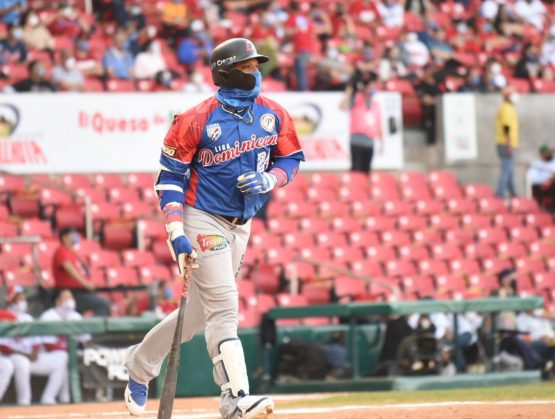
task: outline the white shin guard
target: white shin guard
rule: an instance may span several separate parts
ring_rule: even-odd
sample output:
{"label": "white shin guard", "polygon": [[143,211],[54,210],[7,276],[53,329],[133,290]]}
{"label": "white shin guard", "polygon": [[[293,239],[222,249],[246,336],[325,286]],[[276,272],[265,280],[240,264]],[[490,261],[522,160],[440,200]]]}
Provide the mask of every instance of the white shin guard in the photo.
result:
{"label": "white shin guard", "polygon": [[223,341],[219,344],[219,355],[218,355],[212,359],[214,365],[221,361],[228,380],[229,381],[221,386],[221,390],[231,389],[233,397],[244,396],[249,394],[249,383],[242,345],[240,340],[235,338]]}

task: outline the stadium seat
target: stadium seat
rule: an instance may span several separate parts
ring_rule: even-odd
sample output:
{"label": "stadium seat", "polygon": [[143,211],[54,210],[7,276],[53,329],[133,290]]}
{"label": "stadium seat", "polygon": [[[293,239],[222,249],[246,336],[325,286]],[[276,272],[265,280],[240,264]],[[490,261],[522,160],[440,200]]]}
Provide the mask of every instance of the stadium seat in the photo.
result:
{"label": "stadium seat", "polygon": [[61,186],[75,190],[80,189],[78,188],[86,189],[91,187],[91,181],[87,175],[79,174],[66,174],[61,177],[60,187]]}
{"label": "stadium seat", "polygon": [[331,226],[333,231],[343,233],[349,233],[361,230],[361,223],[358,218],[346,216],[336,216],[331,221]]}
{"label": "stadium seat", "polygon": [[119,250],[133,247],[136,241],[136,229],[134,224],[124,223],[107,223],[102,228],[102,242],[105,248]]}
{"label": "stadium seat", "polygon": [[262,263],[254,268],[249,279],[253,281],[256,286],[256,289],[264,293],[273,294],[277,292],[280,287],[280,275],[278,270],[276,267],[269,264],[264,264]]}
{"label": "stadium seat", "polygon": [[335,278],[334,285],[334,291],[337,298],[340,303],[346,303],[348,302],[365,300],[367,298],[368,294],[366,287],[366,282],[362,280],[349,277],[340,276],[340,277]]}
{"label": "stadium seat", "polygon": [[112,188],[121,188],[125,186],[120,175],[116,174],[98,174],[93,177],[93,185],[98,188],[102,188],[103,189],[108,190]]}
{"label": "stadium seat", "polygon": [[11,215],[27,218],[35,217],[39,217],[41,212],[40,205],[40,201],[38,197],[31,195],[12,195],[7,202],[10,209]]}
{"label": "stadium seat", "polygon": [[432,245],[436,243],[442,243],[443,239],[442,231],[436,230],[424,229],[426,230],[415,231],[412,235],[412,241],[416,244],[428,245]]}
{"label": "stadium seat", "polygon": [[487,258],[482,260],[482,267],[485,274],[490,275],[496,275],[500,272],[504,270],[513,268],[512,262],[508,259],[503,259],[495,257],[493,258]]}
{"label": "stadium seat", "polygon": [[353,231],[348,234],[348,241],[352,246],[366,247],[379,245],[381,242],[379,237],[377,233],[371,231],[363,230],[358,231]]}
{"label": "stadium seat", "polygon": [[555,290],[555,272],[543,271],[545,272],[538,272],[532,275],[534,286],[537,290],[546,289]]}
{"label": "stadium seat", "polygon": [[256,307],[250,307],[249,306],[240,309],[238,314],[239,324],[239,329],[252,328],[256,327],[260,324],[261,316]]}
{"label": "stadium seat", "polygon": [[350,208],[348,204],[343,202],[329,201],[323,201],[318,204],[317,211],[318,216],[325,219],[331,219],[337,217],[344,217],[348,216],[350,212]]}
{"label": "stadium seat", "polygon": [[436,292],[432,277],[428,276],[406,276],[401,280],[401,284],[403,288],[404,294],[413,294],[420,298],[434,296]]}
{"label": "stadium seat", "polygon": [[88,260],[91,268],[107,268],[121,266],[122,264],[120,255],[117,251],[111,250],[101,249],[96,251],[91,252],[88,256]]}
{"label": "stadium seat", "polygon": [[347,237],[345,233],[335,232],[323,232],[316,235],[316,244],[320,247],[330,248],[339,247],[344,247],[348,245]]}
{"label": "stadium seat", "polygon": [[321,172],[317,173],[313,173],[309,178],[310,185],[320,188],[322,187],[331,189],[336,191],[339,189],[340,179],[337,175],[330,173]]}
{"label": "stadium seat", "polygon": [[466,258],[471,259],[484,259],[493,258],[497,256],[497,251],[495,246],[488,243],[469,243],[464,246],[464,254]]}
{"label": "stadium seat", "polygon": [[382,203],[383,211],[384,215],[389,216],[394,216],[409,215],[414,213],[414,203],[404,200],[388,200]]}
{"label": "stadium seat", "polygon": [[[309,202],[317,203],[324,202],[335,202],[338,197],[336,191],[324,185],[319,187],[311,186],[307,189],[304,199],[308,198]],[[304,202],[302,200],[295,202]]]}
{"label": "stadium seat", "polygon": [[433,171],[428,174],[428,179],[429,183],[433,186],[454,187],[458,187],[458,182],[455,176],[452,172],[446,171]]}
{"label": "stadium seat", "polygon": [[43,239],[48,239],[53,237],[53,233],[52,228],[49,222],[41,219],[32,218],[23,220],[20,224],[20,234],[24,236],[39,236]]}
{"label": "stadium seat", "polygon": [[[281,234],[296,233],[298,229],[299,222],[295,219],[291,219],[284,217],[273,217],[268,220],[268,231],[275,234]],[[310,218],[307,220],[311,220]]]}
{"label": "stadium seat", "polygon": [[3,273],[4,283],[7,287],[17,285],[24,287],[32,287],[37,286],[40,280],[40,277],[35,277],[35,273],[27,268],[21,268],[17,269],[11,270],[5,270]]}
{"label": "stadium seat", "polygon": [[17,270],[21,267],[23,259],[20,255],[4,254],[0,253],[0,272],[8,270]]}
{"label": "stadium seat", "polygon": [[460,259],[463,255],[460,247],[458,244],[447,241],[446,243],[438,244],[431,246],[432,254],[435,259],[441,260],[445,260]]}
{"label": "stadium seat", "polygon": [[362,249],[363,248],[346,245],[347,246],[337,246],[331,248],[332,261],[335,263],[339,263],[343,262],[347,263],[353,260],[360,260],[364,258],[364,253]]}
{"label": "stadium seat", "polygon": [[330,303],[331,299],[331,292],[329,288],[325,286],[314,283],[307,283],[302,286],[300,295],[304,296],[308,304],[326,304]]}
{"label": "stadium seat", "polygon": [[537,240],[539,236],[537,229],[528,227],[522,227],[514,227],[509,230],[509,234],[511,241],[526,243],[531,243]]}
{"label": "stadium seat", "polygon": [[108,198],[110,202],[118,203],[122,202],[126,203],[130,203],[139,202],[141,198],[138,190],[134,188],[128,188],[124,186],[120,187],[110,187],[108,190]]}
{"label": "stadium seat", "polygon": [[312,203],[304,202],[289,202],[285,207],[285,215],[294,218],[301,218],[309,216],[314,216],[316,213],[316,206]]}
{"label": "stadium seat", "polygon": [[435,280],[436,292],[439,294],[444,294],[451,295],[458,292],[464,292],[466,289],[466,284],[464,280],[461,276],[453,275],[443,274],[435,276]]}
{"label": "stadium seat", "polygon": [[419,274],[426,276],[432,275],[433,276],[444,275],[448,275],[450,271],[446,261],[430,259],[428,260],[422,260],[417,263],[418,267]]}
{"label": "stadium seat", "polygon": [[357,172],[347,171],[339,175],[340,186],[346,186],[351,189],[355,189],[367,191],[370,184],[370,180],[368,174],[361,172]]}
{"label": "stadium seat", "polygon": [[23,177],[19,176],[12,175],[6,174],[0,174],[0,198],[5,194],[21,193],[25,191],[26,187],[25,181]]}
{"label": "stadium seat", "polygon": [[236,281],[236,284],[237,288],[240,298],[249,298],[255,295],[255,283],[251,280],[240,279]]}
{"label": "stadium seat", "polygon": [[[167,244],[166,239],[157,239],[152,242],[150,249],[153,253],[158,263],[167,264],[173,264],[174,262],[173,260]],[[247,251],[247,255],[253,252]]]}
{"label": "stadium seat", "polygon": [[482,184],[471,184],[464,186],[464,191],[465,197],[473,200],[478,201],[483,198],[494,198],[495,196],[493,190],[489,186]]}
{"label": "stadium seat", "polygon": [[377,186],[387,189],[397,189],[397,182],[394,176],[386,172],[372,171],[369,176],[370,183],[372,187]]}
{"label": "stadium seat", "polygon": [[361,260],[351,261],[351,269],[358,274],[367,275],[371,277],[383,277],[384,273],[380,262],[370,259],[365,259]]}
{"label": "stadium seat", "polygon": [[394,217],[380,216],[368,216],[364,221],[364,225],[367,230],[379,232],[390,231],[394,230],[396,226],[396,220]]}
{"label": "stadium seat", "polygon": [[454,214],[474,215],[477,210],[477,206],[475,202],[471,201],[466,198],[461,198],[457,199],[453,198],[448,200],[446,206],[449,213]]}
{"label": "stadium seat", "polygon": [[520,243],[508,242],[498,243],[497,248],[499,257],[504,258],[521,258],[527,256],[527,251],[524,245]]}
{"label": "stadium seat", "polygon": [[436,214],[429,217],[429,226],[436,229],[443,230],[450,230],[455,229],[459,227],[459,217],[447,214]]}
{"label": "stadium seat", "polygon": [[330,231],[331,227],[330,222],[331,221],[313,217],[304,217],[299,220],[298,224],[301,231],[306,234],[310,234],[322,232]]}
{"label": "stadium seat", "polygon": [[516,227],[520,227],[523,225],[522,216],[518,214],[502,213],[500,214],[496,214],[493,216],[494,226],[501,228],[510,229]]}
{"label": "stadium seat", "polygon": [[291,249],[308,248],[315,246],[315,242],[314,238],[311,234],[307,234],[303,232],[298,232],[294,231],[296,232],[291,232],[283,235],[283,242],[284,246]]}
{"label": "stadium seat", "polygon": [[507,213],[508,209],[503,199],[495,197],[491,198],[485,198],[478,199],[478,209],[480,213],[489,214],[494,214],[499,215],[497,214]]}
{"label": "stadium seat", "polygon": [[141,285],[140,281],[139,272],[135,268],[124,266],[117,267],[113,267],[106,269],[106,279],[108,287],[127,286],[136,286]]}
{"label": "stadium seat", "polygon": [[403,231],[394,230],[392,231],[385,231],[381,233],[381,239],[383,244],[389,246],[399,246],[411,244],[412,240],[411,236],[409,232]]}
{"label": "stadium seat", "polygon": [[502,242],[506,242],[508,238],[505,230],[497,228],[492,227],[490,228],[483,228],[477,231],[477,236],[478,242],[482,243],[493,244],[497,244]]}
{"label": "stadium seat", "polygon": [[364,200],[362,201],[355,201],[351,202],[350,207],[351,214],[356,217],[360,218],[364,218],[370,216],[375,216],[381,214],[382,208],[381,203],[374,201],[369,200],[369,201]]}
{"label": "stadium seat", "polygon": [[548,258],[551,256],[555,256],[555,243],[551,242],[534,242],[529,245],[530,256],[536,258]]}
{"label": "stadium seat", "polygon": [[169,268],[165,265],[159,264],[153,264],[151,265],[147,265],[139,266],[138,269],[141,283],[144,285],[149,285],[153,283],[160,282],[171,282],[173,278],[172,273]]}
{"label": "stadium seat", "polygon": [[493,291],[499,288],[499,283],[497,277],[492,275],[475,274],[469,276],[468,281],[469,287],[478,289],[484,297],[489,297],[492,292]]}
{"label": "stadium seat", "polygon": [[126,202],[121,204],[121,214],[124,219],[132,220],[140,218],[145,218],[154,216],[158,214],[158,209],[147,203],[141,202]]}
{"label": "stadium seat", "polygon": [[511,212],[516,213],[522,214],[535,213],[539,211],[538,202],[531,198],[521,197],[512,197],[509,205]]}
{"label": "stadium seat", "polygon": [[482,271],[480,264],[477,260],[469,259],[464,259],[454,259],[449,261],[449,265],[450,269],[452,275],[461,275],[467,277],[467,276],[480,274]]}
{"label": "stadium seat", "polygon": [[295,278],[304,281],[310,281],[314,280],[317,276],[316,272],[316,268],[313,264],[304,262],[297,262],[295,263],[290,263],[286,265],[284,270],[286,279],[291,280]]}
{"label": "stadium seat", "polygon": [[461,220],[461,224],[463,228],[475,232],[480,229],[484,228],[488,228],[492,227],[492,221],[490,216],[486,214],[476,214],[469,213],[462,215]]}
{"label": "stadium seat", "polygon": [[521,257],[515,259],[514,263],[516,268],[519,272],[536,274],[545,271],[545,265],[543,261],[536,258],[528,257]]}
{"label": "stadium seat", "polygon": [[553,225],[553,216],[545,212],[536,212],[534,213],[530,213],[525,216],[525,222],[527,226],[543,228]]}
{"label": "stadium seat", "polygon": [[123,262],[123,266],[132,267],[137,267],[150,265],[154,265],[156,262],[154,255],[150,252],[142,250],[132,249],[126,249],[121,251],[121,257]]}
{"label": "stadium seat", "polygon": [[0,220],[5,221],[10,217],[10,211],[7,205],[3,204],[0,204]]}
{"label": "stadium seat", "polygon": [[2,236],[7,237],[15,237],[19,235],[19,228],[17,223],[9,221],[0,221],[0,231],[2,232]]}
{"label": "stadium seat", "polygon": [[414,264],[412,261],[399,259],[400,260],[390,260],[384,263],[386,275],[390,277],[403,276],[410,276],[416,274],[416,269]]}
{"label": "stadium seat", "polygon": [[363,200],[368,199],[369,195],[367,190],[359,188],[353,185],[348,186],[341,186],[338,191],[338,199],[342,202],[350,203],[350,202]]}
{"label": "stadium seat", "polygon": [[430,258],[430,253],[428,247],[423,245],[405,245],[399,247],[398,250],[399,258],[409,260],[416,261]]}
{"label": "stadium seat", "polygon": [[542,240],[542,241],[546,242],[555,243],[555,226],[551,225],[549,226],[541,227],[539,228]]}
{"label": "stadium seat", "polygon": [[463,197],[463,194],[460,187],[457,185],[453,186],[434,185],[432,188],[433,195],[435,199],[444,200],[446,201],[452,199],[459,199]]}
{"label": "stadium seat", "polygon": [[445,205],[441,201],[429,200],[418,200],[415,204],[415,210],[416,214],[421,215],[427,215],[425,216],[432,215],[441,213],[445,210]]}
{"label": "stadium seat", "polygon": [[400,193],[395,186],[394,188],[383,186],[380,184],[373,184],[370,189],[370,193],[371,199],[379,201],[400,201],[401,197]]}
{"label": "stadium seat", "polygon": [[[279,293],[277,296],[277,302],[280,307],[300,307],[308,305],[308,303],[305,297],[301,295],[294,295],[286,293]],[[295,318],[289,319],[279,319],[275,322],[279,327],[288,326],[295,326],[300,324],[302,320]]]}
{"label": "stadium seat", "polygon": [[402,230],[412,231],[425,229],[427,226],[427,219],[425,216],[417,215],[403,215],[399,217],[399,228]]}

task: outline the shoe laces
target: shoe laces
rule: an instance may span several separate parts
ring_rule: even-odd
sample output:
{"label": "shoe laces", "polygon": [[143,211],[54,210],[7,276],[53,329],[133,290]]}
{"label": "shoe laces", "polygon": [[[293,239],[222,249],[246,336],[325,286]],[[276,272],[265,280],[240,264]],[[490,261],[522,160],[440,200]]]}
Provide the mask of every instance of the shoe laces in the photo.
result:
{"label": "shoe laces", "polygon": [[132,397],[136,402],[142,405],[146,401],[148,393],[148,386],[144,384],[137,383],[137,382],[130,378],[128,383],[130,391],[131,391]]}

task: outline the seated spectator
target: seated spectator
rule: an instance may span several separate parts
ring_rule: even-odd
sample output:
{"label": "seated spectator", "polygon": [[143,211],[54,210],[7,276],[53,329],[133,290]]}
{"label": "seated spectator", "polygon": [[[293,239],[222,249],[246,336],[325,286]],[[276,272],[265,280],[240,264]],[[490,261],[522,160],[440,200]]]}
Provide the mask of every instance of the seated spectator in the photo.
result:
{"label": "seated spectator", "polygon": [[430,52],[433,59],[436,64],[442,64],[454,56],[454,48],[447,42],[446,31],[437,25],[433,25],[428,32],[424,33],[422,41],[427,47]]}
{"label": "seated spectator", "polygon": [[[14,379],[17,403],[21,405],[30,405],[32,400],[31,375],[47,376],[48,380],[40,400],[41,404],[54,404],[58,402],[69,402],[62,390],[67,383],[68,378],[68,358],[67,353],[55,353],[44,351],[41,337],[0,337],[0,352],[9,358],[15,370]],[[16,315],[18,322],[33,322],[33,317],[27,313],[27,301],[23,289],[19,286],[9,287],[6,297],[8,309]]]}
{"label": "seated spectator", "polygon": [[326,91],[331,90],[343,90],[351,76],[352,68],[348,63],[345,55],[341,53],[333,41],[329,40],[324,47],[324,55],[318,60],[315,87],[316,90],[322,90]]}
{"label": "seated spectator", "polygon": [[197,63],[201,63],[203,56],[203,51],[201,47],[201,43],[199,39],[195,37],[189,32],[187,32],[186,36],[182,39],[178,46],[177,51],[177,57],[179,62],[185,67],[188,74],[192,72]]}
{"label": "seated spectator", "polygon": [[527,172],[527,180],[532,188],[532,194],[541,206],[550,211],[555,213],[555,165],[554,148],[544,143],[539,149],[539,153],[540,157],[532,162]]}
{"label": "seated spectator", "polygon": [[516,15],[526,23],[534,26],[539,31],[543,30],[545,14],[546,14],[546,9],[541,0],[518,0],[515,4],[514,8]]}
{"label": "seated spectator", "polygon": [[[324,7],[316,2],[313,2],[310,7],[309,16],[310,20],[314,22],[315,31],[321,42],[325,42],[328,38],[333,38],[337,30],[337,34],[342,31],[342,22],[339,17],[334,16],[336,20],[330,17]],[[336,6],[342,5],[340,2]]]}
{"label": "seated spectator", "polygon": [[134,60],[132,54],[126,47],[127,35],[125,31],[120,29],[115,32],[113,42],[113,46],[107,50],[104,55],[103,62],[107,75],[110,77],[126,80],[131,80],[134,78],[133,69]]}
{"label": "seated spectator", "polygon": [[382,2],[378,3],[378,9],[383,23],[386,27],[391,28],[399,28],[403,26],[404,22],[404,9],[399,0],[385,0]]}
{"label": "seated spectator", "polygon": [[21,15],[25,12],[26,8],[26,0],[2,0],[0,3],[0,22],[7,25],[16,25],[20,24],[21,20]]}
{"label": "seated spectator", "polygon": [[0,41],[0,64],[23,63],[27,60],[27,50],[25,44],[21,41],[23,32],[21,27],[17,25],[9,26],[9,30],[6,38]]}
{"label": "seated spectator", "polygon": [[493,59],[489,59],[486,63],[484,72],[482,78],[482,84],[481,91],[484,93],[495,93],[500,91],[507,86],[507,81],[505,77],[502,72],[502,68],[501,64]]}
{"label": "seated spectator", "polygon": [[480,72],[477,68],[473,67],[468,70],[464,78],[464,83],[459,87],[458,92],[464,93],[465,92],[481,92],[481,76]]}
{"label": "seated spectator", "polygon": [[363,0],[361,1],[356,1],[351,3],[349,10],[349,15],[353,16],[355,20],[355,24],[360,25],[367,25],[373,27],[379,22],[380,18],[380,14],[378,4],[378,2],[374,0]]}
{"label": "seated spectator", "polygon": [[338,39],[346,39],[355,37],[355,24],[352,17],[346,12],[344,4],[338,1],[334,14],[330,17],[332,28],[332,37]]}
{"label": "seated spectator", "polygon": [[55,289],[59,290],[66,289],[70,289],[75,297],[77,309],[81,314],[87,311],[93,311],[96,316],[108,316],[110,313],[110,303],[103,298],[97,295],[94,291],[95,287],[88,279],[88,269],[85,264],[81,261],[74,249],[79,243],[80,237],[76,230],[72,228],[64,228],[59,233],[61,244],[53,256],[52,268],[55,284]]}
{"label": "seated spectator", "polygon": [[484,0],[480,7],[479,11],[480,15],[488,21],[493,22],[497,16],[499,10],[499,6],[500,0]]}
{"label": "seated spectator", "polygon": [[69,2],[61,2],[56,13],[51,16],[47,25],[50,32],[53,36],[57,36],[75,38],[81,33],[89,33],[91,30],[91,22],[89,22],[86,16],[82,14]]}
{"label": "seated spectator", "polygon": [[16,92],[55,92],[56,88],[52,82],[47,78],[46,69],[43,63],[39,61],[33,61],[28,64],[29,77],[14,84],[12,87]]}
{"label": "seated spectator", "polygon": [[410,69],[421,68],[428,64],[430,60],[430,52],[424,43],[418,39],[418,35],[414,32],[410,32],[405,35],[404,40],[401,44],[401,55],[403,63]]}
{"label": "seated spectator", "polygon": [[538,48],[534,45],[529,43],[524,46],[521,53],[521,56],[516,64],[515,69],[515,77],[526,79],[536,78],[539,76],[541,69]]}
{"label": "seated spectator", "polygon": [[154,79],[157,75],[159,73],[167,69],[166,63],[162,54],[159,42],[155,40],[153,40],[146,45],[144,51],[138,54],[134,61],[133,72],[136,79]]}
{"label": "seated spectator", "polygon": [[187,23],[187,5],[181,0],[167,0],[163,2],[161,11],[162,27],[162,36],[169,39],[171,44],[177,37],[178,34],[185,30]]}
{"label": "seated spectator", "polygon": [[541,309],[536,311],[522,312],[517,316],[517,323],[519,331],[529,334],[531,345],[540,355],[542,359],[544,373],[549,374],[553,373],[555,358],[555,333],[549,319],[544,317],[544,313]]}
{"label": "seated spectator", "polygon": [[61,52],[61,63],[52,69],[52,81],[57,85],[59,90],[68,91],[84,91],[84,78],[82,73],[76,67],[76,59],[68,49]]}
{"label": "seated spectator", "polygon": [[540,59],[542,65],[548,65],[553,67],[551,68],[555,68],[555,24],[552,24],[544,42],[541,49],[541,61]]}
{"label": "seated spectator", "polygon": [[379,63],[378,71],[379,77],[381,81],[386,81],[392,79],[404,78],[408,75],[408,71],[405,65],[401,59],[401,55],[400,51],[398,47],[394,45],[385,48],[382,58]]}
{"label": "seated spectator", "polygon": [[191,74],[186,82],[183,87],[183,91],[187,93],[205,93],[212,92],[213,90],[212,84],[207,83],[204,76],[202,72],[195,70]]}
{"label": "seated spectator", "polygon": [[38,14],[31,9],[23,18],[23,34],[22,38],[27,48],[32,49],[49,51],[53,56],[54,43],[54,39],[53,37],[47,28],[42,22]]}
{"label": "seated spectator", "polygon": [[517,296],[517,284],[516,280],[517,272],[514,268],[509,268],[503,270],[497,274],[498,279],[499,283],[499,287],[497,290],[498,297]]}
{"label": "seated spectator", "polygon": [[146,25],[146,18],[144,14],[142,9],[142,5],[138,2],[125,2],[124,4],[117,2],[113,2],[118,4],[114,4],[114,11],[115,19],[117,23],[118,27],[124,27],[131,21],[133,22],[133,26],[138,30],[143,29]]}
{"label": "seated spectator", "polygon": [[367,41],[364,41],[359,53],[355,57],[351,56],[348,62],[352,63],[355,69],[362,73],[367,73],[374,72],[378,66],[377,58],[373,47],[371,43]]}
{"label": "seated spectator", "polygon": [[104,75],[104,68],[99,60],[90,52],[89,41],[86,37],[80,37],[76,39],[75,46],[75,55],[76,63],[75,68],[81,72],[86,77],[100,77]]}

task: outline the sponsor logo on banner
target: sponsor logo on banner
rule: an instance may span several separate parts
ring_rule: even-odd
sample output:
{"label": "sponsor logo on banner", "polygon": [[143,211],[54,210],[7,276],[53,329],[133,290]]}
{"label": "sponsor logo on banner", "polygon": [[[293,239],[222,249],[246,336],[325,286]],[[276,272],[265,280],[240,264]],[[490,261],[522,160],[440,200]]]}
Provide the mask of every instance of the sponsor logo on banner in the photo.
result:
{"label": "sponsor logo on banner", "polygon": [[207,134],[210,139],[214,142],[218,140],[222,133],[222,130],[219,124],[220,123],[212,123],[214,124],[209,124],[206,128]]}
{"label": "sponsor logo on banner", "polygon": [[128,374],[126,369],[123,365],[125,358],[126,348],[110,348],[97,345],[84,348],[83,358],[83,362],[86,367],[94,365],[105,369],[108,380],[113,381],[128,381]]}
{"label": "sponsor logo on banner", "polygon": [[16,106],[9,104],[0,104],[0,164],[16,164],[20,165],[37,164],[43,164],[47,163],[47,157],[39,144],[34,138],[25,138],[33,136],[22,134],[16,132],[20,122],[20,111]]}
{"label": "sponsor logo on banner", "polygon": [[225,237],[218,235],[197,235],[197,241],[200,247],[203,252],[208,251],[218,251],[223,249],[229,246],[229,241]]}
{"label": "sponsor logo on banner", "polygon": [[78,114],[78,128],[90,130],[98,134],[107,134],[146,133],[155,126],[167,124],[167,117],[156,114],[148,117],[144,116],[125,116],[115,115],[103,112],[92,112],[80,111]]}
{"label": "sponsor logo on banner", "polygon": [[322,119],[322,109],[318,105],[311,103],[304,103],[292,108],[290,112],[297,132],[300,136],[313,134],[319,126]]}
{"label": "sponsor logo on banner", "polygon": [[169,157],[173,157],[175,154],[177,150],[177,148],[176,147],[172,147],[165,144],[162,145],[162,150],[164,154],[168,155]]}
{"label": "sponsor logo on banner", "polygon": [[[256,138],[256,135],[252,135],[250,140],[242,141],[243,142],[237,141],[232,145],[226,144],[227,149],[222,151],[214,151],[207,148],[201,150],[198,156],[198,160],[205,168],[215,164],[217,165],[237,158],[242,154],[261,148],[277,145],[278,136],[274,135]],[[223,148],[224,146],[216,148],[219,150]]]}
{"label": "sponsor logo on banner", "polygon": [[275,116],[272,114],[268,113],[261,115],[260,121],[262,128],[268,132],[271,133],[274,131],[275,127]]}

